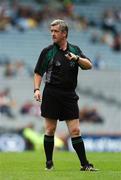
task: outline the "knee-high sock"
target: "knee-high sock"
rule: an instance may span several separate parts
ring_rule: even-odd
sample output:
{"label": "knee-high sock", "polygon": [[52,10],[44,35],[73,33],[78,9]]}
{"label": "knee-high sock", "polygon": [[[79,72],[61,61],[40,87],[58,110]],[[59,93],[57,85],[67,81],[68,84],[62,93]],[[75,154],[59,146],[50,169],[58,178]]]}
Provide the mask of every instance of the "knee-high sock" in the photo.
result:
{"label": "knee-high sock", "polygon": [[44,137],[44,148],[46,157],[46,161],[52,161],[53,155],[54,141],[54,136],[50,136],[46,135]]}
{"label": "knee-high sock", "polygon": [[88,164],[88,162],[86,156],[85,148],[83,140],[81,136],[77,137],[71,138],[73,147],[75,150],[79,158],[81,165],[83,166],[87,164]]}

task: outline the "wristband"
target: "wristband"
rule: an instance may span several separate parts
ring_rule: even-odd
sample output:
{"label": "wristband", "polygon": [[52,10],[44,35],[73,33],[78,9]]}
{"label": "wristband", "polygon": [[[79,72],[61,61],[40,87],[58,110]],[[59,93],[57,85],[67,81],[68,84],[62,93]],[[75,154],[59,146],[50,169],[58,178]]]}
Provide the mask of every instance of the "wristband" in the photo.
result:
{"label": "wristband", "polygon": [[35,88],[37,89],[34,89],[34,94],[38,89],[39,91],[39,88]]}

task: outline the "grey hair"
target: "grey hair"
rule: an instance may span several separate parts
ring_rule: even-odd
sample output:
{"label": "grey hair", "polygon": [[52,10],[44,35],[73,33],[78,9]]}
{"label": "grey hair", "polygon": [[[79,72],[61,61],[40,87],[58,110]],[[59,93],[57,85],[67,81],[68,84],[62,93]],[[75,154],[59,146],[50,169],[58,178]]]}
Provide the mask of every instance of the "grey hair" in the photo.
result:
{"label": "grey hair", "polygon": [[67,37],[68,35],[68,27],[67,23],[64,22],[66,21],[59,19],[57,19],[53,21],[50,25],[52,26],[59,25],[60,27],[60,29],[63,33],[64,31],[67,32]]}

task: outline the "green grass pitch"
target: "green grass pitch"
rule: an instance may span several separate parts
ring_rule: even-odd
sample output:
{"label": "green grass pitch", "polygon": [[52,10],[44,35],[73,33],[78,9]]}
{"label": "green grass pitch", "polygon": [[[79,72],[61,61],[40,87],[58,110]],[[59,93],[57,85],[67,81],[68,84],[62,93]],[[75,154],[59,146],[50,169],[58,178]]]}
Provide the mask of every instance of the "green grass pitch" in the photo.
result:
{"label": "green grass pitch", "polygon": [[0,180],[120,180],[121,178],[121,153],[87,153],[87,156],[90,161],[95,164],[95,167],[100,169],[100,171],[96,172],[83,172],[79,171],[80,168],[78,159],[75,153],[68,152],[64,152],[56,151],[54,154],[54,161],[55,169],[52,171],[46,171],[44,170],[45,166],[45,157],[43,151],[38,152],[36,151],[30,151],[32,152],[12,153],[0,153]]}

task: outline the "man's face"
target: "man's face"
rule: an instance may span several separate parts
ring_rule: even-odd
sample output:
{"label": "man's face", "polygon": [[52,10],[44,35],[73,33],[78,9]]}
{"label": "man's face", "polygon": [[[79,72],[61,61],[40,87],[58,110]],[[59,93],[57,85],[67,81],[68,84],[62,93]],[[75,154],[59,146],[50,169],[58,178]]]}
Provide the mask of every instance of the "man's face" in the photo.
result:
{"label": "man's face", "polygon": [[66,37],[66,32],[61,31],[60,26],[58,25],[54,25],[56,26],[51,26],[51,30],[50,28],[52,37],[54,43],[59,43],[63,41]]}

